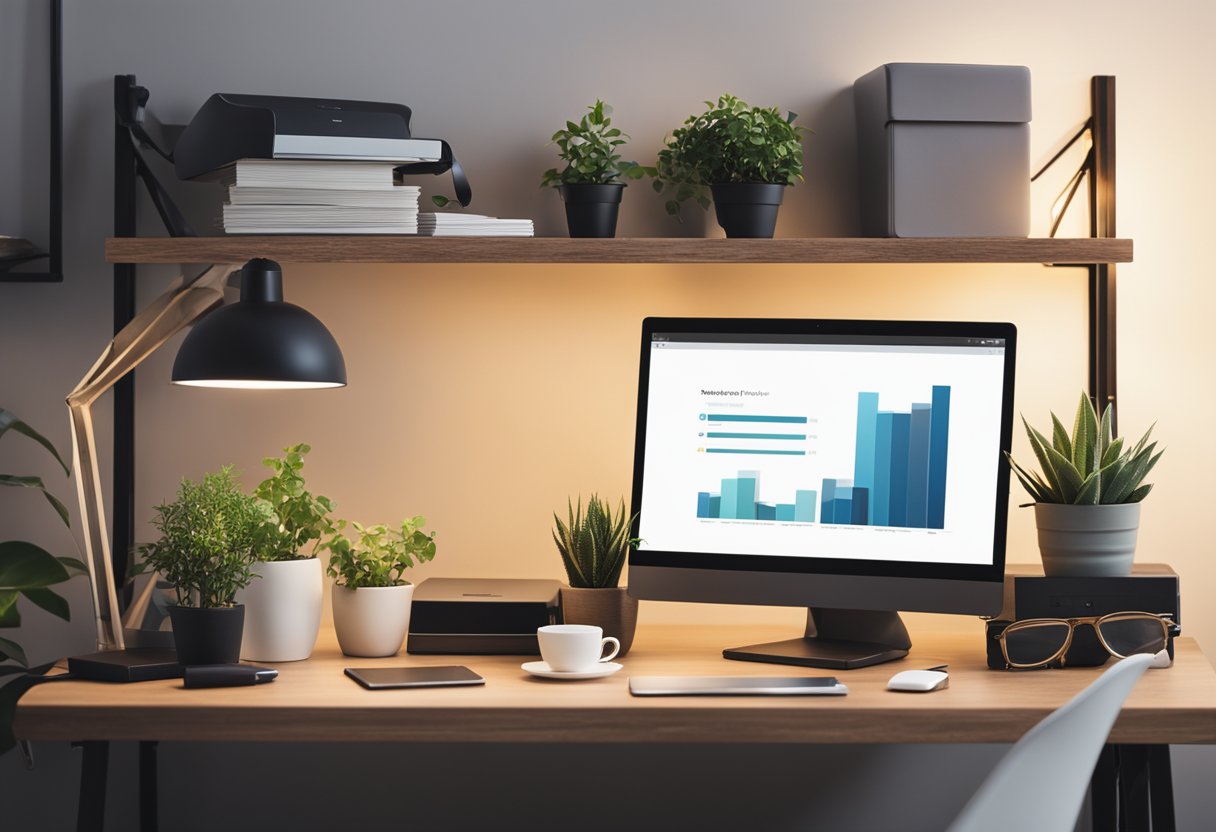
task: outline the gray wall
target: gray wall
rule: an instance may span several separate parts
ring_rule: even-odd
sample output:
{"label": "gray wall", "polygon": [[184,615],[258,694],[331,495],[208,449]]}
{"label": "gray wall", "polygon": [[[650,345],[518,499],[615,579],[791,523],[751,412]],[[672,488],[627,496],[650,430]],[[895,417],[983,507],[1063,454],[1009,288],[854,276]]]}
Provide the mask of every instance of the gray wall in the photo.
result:
{"label": "gray wall", "polygon": [[[1159,418],[1161,435],[1178,450],[1164,459],[1142,537],[1141,556],[1176,564],[1188,599],[1187,631],[1209,645],[1216,636],[1216,610],[1201,602],[1216,588],[1216,568],[1205,548],[1206,464],[1215,454],[1208,420],[1216,394],[1189,381],[1209,369],[1210,348],[1195,345],[1216,295],[1205,244],[1216,182],[1204,159],[1216,120],[1206,102],[1212,74],[1206,62],[1216,11],[1202,0],[1152,8],[1132,2],[797,2],[513,2],[388,3],[383,0],[66,0],[66,282],[59,286],[0,286],[0,402],[70,446],[62,398],[92,362],[109,333],[109,273],[101,251],[111,223],[112,75],[133,72],[152,92],[151,106],[165,122],[185,122],[212,91],[257,92],[402,101],[414,107],[416,133],[450,138],[473,179],[476,211],[534,218],[541,235],[564,232],[560,203],[535,183],[553,160],[546,136],[598,95],[612,103],[639,159],[648,162],[666,132],[720,91],[795,110],[815,132],[808,142],[807,182],[788,193],[779,235],[852,235],[859,228],[850,83],[884,61],[1025,63],[1035,79],[1031,158],[1042,160],[1086,112],[1089,75],[1119,76],[1119,230],[1136,239],[1136,264],[1120,268],[1121,413],[1130,433]],[[442,574],[560,575],[546,541],[547,511],[575,490],[627,490],[635,324],[643,314],[766,314],[1008,318],[1022,331],[1017,405],[1033,417],[1071,401],[1084,381],[1084,288],[1076,272],[1025,267],[638,268],[317,267],[291,270],[287,292],[334,328],[359,383],[330,399],[250,403],[233,397],[194,397],[164,385],[172,343],[140,371],[139,520],[178,480],[231,461],[249,471],[273,448],[304,437],[317,448],[310,470],[355,518],[420,506],[443,533]],[[169,746],[163,750],[163,816],[166,829],[328,828],[346,821],[343,809],[375,821],[445,828],[523,827],[543,815],[594,828],[726,828],[941,829],[1000,754],[1000,747],[729,748]],[[477,525],[461,518],[462,484],[485,470],[450,444],[426,440],[475,399],[451,389],[453,377],[491,397],[512,397],[521,379],[553,405],[570,398],[550,380],[576,376],[589,361],[602,369],[595,395],[580,395],[575,421],[599,428],[603,444],[578,448],[562,424],[505,426],[519,441],[497,467],[519,472],[552,430],[573,452],[540,461],[533,504],[496,507]],[[34,0],[0,0],[0,232],[45,240],[45,4]],[[79,760],[64,746],[46,745],[32,774],[12,754],[0,761],[0,802],[13,829],[68,828]],[[1207,748],[1175,751],[1181,830],[1208,829],[1216,808],[1210,784],[1216,756]],[[67,626],[31,611],[21,637],[37,661],[89,649],[87,590],[79,580],[69,588],[78,620]],[[30,495],[2,495],[0,532],[71,552],[72,542]],[[622,235],[717,234],[698,214],[675,226],[645,187],[627,192]],[[798,621],[791,611],[645,605],[642,621]],[[0,470],[41,472],[69,499],[72,487],[26,443],[4,440]],[[132,748],[118,748],[112,818],[132,827]],[[1033,559],[1033,523],[1024,512],[1011,517],[1011,559]],[[198,187],[177,190],[200,225],[215,212],[217,193]],[[1034,231],[1041,234],[1059,177],[1033,189]],[[174,268],[141,269],[141,302],[152,298]],[[158,233],[149,205],[142,204],[145,232]],[[98,427],[104,443],[110,426],[103,401]]]}

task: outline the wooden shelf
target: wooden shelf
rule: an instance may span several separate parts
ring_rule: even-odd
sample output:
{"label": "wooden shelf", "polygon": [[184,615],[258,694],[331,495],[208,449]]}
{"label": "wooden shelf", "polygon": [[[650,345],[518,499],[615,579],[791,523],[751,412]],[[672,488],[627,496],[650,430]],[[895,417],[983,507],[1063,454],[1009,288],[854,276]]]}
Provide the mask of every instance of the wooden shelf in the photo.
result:
{"label": "wooden shelf", "polygon": [[763,240],[739,239],[663,238],[574,239],[565,238],[435,238],[403,236],[289,236],[282,235],[161,238],[108,238],[105,245],[108,263],[240,263],[258,256],[286,263],[762,263],[1032,263],[1077,264],[1131,262],[1133,247],[1131,239],[965,238],[797,238]]}

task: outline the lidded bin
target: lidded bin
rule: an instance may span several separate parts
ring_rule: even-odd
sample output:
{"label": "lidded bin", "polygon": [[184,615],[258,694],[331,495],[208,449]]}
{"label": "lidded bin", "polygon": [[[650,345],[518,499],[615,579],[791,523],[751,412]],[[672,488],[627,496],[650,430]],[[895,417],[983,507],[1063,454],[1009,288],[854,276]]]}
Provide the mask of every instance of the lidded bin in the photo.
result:
{"label": "lidded bin", "polygon": [[1029,235],[1029,123],[1031,119],[1030,73],[1028,67],[955,64],[888,63],[859,78],[854,84],[860,170],[862,231],[867,236],[920,237],[1025,237]]}

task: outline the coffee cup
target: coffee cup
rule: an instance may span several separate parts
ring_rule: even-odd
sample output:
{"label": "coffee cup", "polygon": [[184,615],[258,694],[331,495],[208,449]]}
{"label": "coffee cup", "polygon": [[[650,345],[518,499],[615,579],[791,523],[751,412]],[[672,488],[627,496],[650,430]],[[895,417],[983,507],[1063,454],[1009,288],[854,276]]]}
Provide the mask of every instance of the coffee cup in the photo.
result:
{"label": "coffee cup", "polygon": [[[604,637],[602,627],[590,625],[561,624],[544,626],[538,629],[538,639],[542,657],[552,670],[560,672],[584,672],[592,669],[599,663],[609,661],[619,653],[620,643],[615,637]],[[603,655],[605,644],[611,644],[611,653]]]}

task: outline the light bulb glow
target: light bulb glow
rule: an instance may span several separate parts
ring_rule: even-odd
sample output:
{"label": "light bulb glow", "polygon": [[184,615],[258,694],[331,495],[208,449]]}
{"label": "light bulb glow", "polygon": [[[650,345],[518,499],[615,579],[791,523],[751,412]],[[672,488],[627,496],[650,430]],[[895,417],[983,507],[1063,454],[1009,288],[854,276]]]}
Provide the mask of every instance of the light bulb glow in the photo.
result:
{"label": "light bulb glow", "polygon": [[343,383],[329,382],[243,379],[193,379],[191,380],[175,380],[171,383],[181,386],[253,390],[257,389],[268,390],[297,390],[338,388],[347,386]]}

